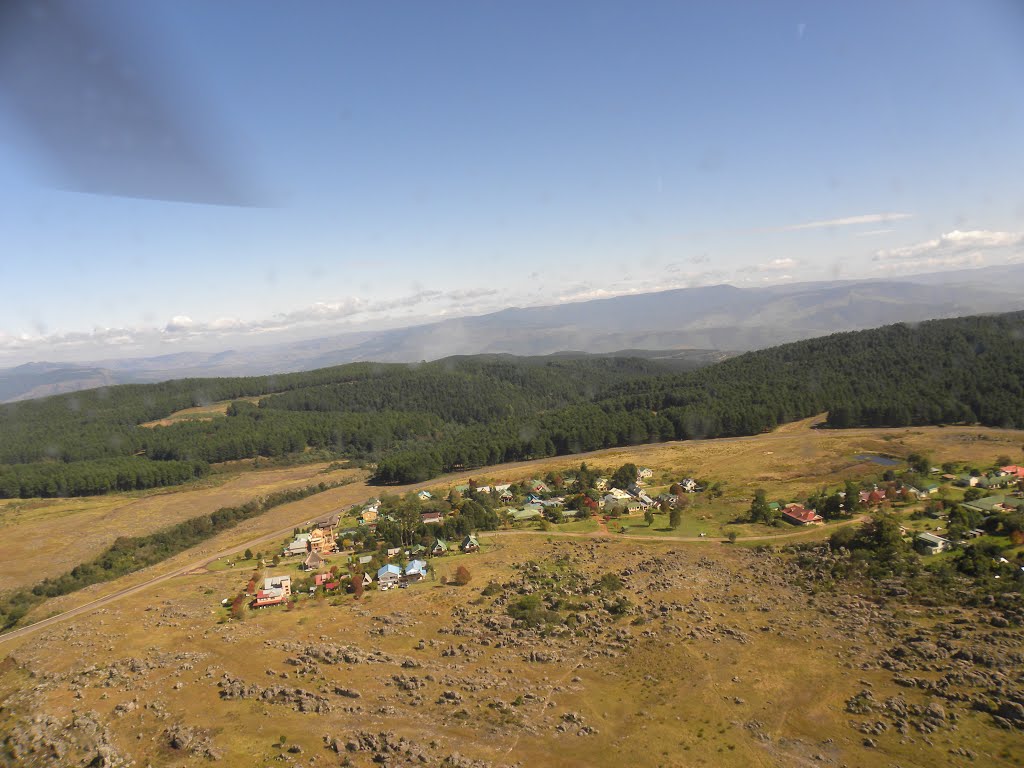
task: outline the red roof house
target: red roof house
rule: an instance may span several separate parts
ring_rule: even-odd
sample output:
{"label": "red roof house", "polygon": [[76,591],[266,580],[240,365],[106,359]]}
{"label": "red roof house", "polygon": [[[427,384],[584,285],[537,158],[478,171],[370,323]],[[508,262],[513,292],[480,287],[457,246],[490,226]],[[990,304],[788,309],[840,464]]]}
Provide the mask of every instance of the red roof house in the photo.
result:
{"label": "red roof house", "polygon": [[799,525],[819,524],[823,523],[823,519],[818,513],[813,510],[809,510],[798,504],[790,504],[783,509],[781,514],[789,522]]}

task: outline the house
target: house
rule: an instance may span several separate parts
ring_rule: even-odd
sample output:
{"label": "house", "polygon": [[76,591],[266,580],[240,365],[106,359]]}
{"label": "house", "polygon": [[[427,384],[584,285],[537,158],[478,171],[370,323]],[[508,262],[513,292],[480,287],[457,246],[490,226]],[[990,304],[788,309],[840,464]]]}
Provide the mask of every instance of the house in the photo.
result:
{"label": "house", "polygon": [[293,541],[284,549],[283,556],[292,556],[309,553],[309,546],[310,534],[306,533],[302,533],[297,535]]}
{"label": "house", "polygon": [[528,486],[530,491],[535,494],[546,493],[550,492],[548,486],[542,481],[538,479],[529,481]]}
{"label": "house", "polygon": [[503,484],[501,485],[496,485],[492,488],[498,495],[499,500],[503,503],[511,503],[515,497],[511,490],[511,484]]}
{"label": "house", "polygon": [[424,524],[439,524],[443,523],[443,517],[442,513],[436,510],[429,510],[421,513],[421,522]]}
{"label": "house", "polygon": [[[603,508],[625,507],[627,501],[610,493],[602,497]],[[628,500],[633,502],[632,498],[627,496]]]}
{"label": "house", "polygon": [[975,487],[981,478],[967,474],[963,474],[956,477],[955,484],[962,487]]}
{"label": "house", "polygon": [[470,534],[465,537],[460,545],[460,549],[465,553],[476,552],[480,549],[478,541],[474,535]]}
{"label": "house", "polygon": [[425,561],[419,560],[411,560],[406,566],[404,570],[404,578],[408,581],[420,581],[424,579],[426,575],[427,565]]}
{"label": "house", "polygon": [[1001,470],[1017,480],[1024,480],[1024,467],[1013,465],[1009,465],[1001,468]]}
{"label": "house", "polygon": [[605,496],[606,502],[624,502],[630,500],[632,497],[628,492],[615,488],[611,488]]}
{"label": "house", "polygon": [[695,493],[698,489],[697,482],[692,478],[684,478],[678,483],[684,492],[689,493]]}
{"label": "house", "polygon": [[358,557],[358,563],[361,565],[367,565],[371,563],[373,559],[373,555],[363,555]]}
{"label": "house", "polygon": [[792,524],[801,525],[821,524],[824,522],[822,517],[815,511],[804,508],[801,504],[788,504],[782,511],[782,517]]}
{"label": "house", "polygon": [[369,573],[364,572],[363,575],[362,582],[364,587],[368,587],[372,585],[373,581]]}
{"label": "house", "polygon": [[633,483],[626,487],[627,493],[636,498],[644,491],[643,487],[638,483]]}
{"label": "house", "polygon": [[286,603],[291,593],[291,577],[287,575],[265,577],[263,588],[258,591],[252,604],[252,608],[261,608]]}
{"label": "house", "polygon": [[448,542],[440,538],[435,538],[435,542],[430,549],[431,555],[436,556],[442,556],[448,553],[450,549],[450,546]]}
{"label": "house", "polygon": [[880,504],[886,500],[886,496],[885,492],[875,487],[872,491],[862,491],[860,497],[862,503],[873,506]]}
{"label": "house", "polygon": [[417,544],[410,548],[408,554],[411,556],[416,557],[420,555],[425,555],[428,551],[426,547],[421,544]]}
{"label": "house", "polygon": [[656,502],[650,497],[645,493],[641,492],[637,498],[637,500],[641,505],[643,509],[646,509],[655,506]]}
{"label": "house", "polygon": [[477,486],[475,490],[476,492],[485,494],[489,494],[492,488],[488,485],[484,485],[482,486]]}
{"label": "house", "polygon": [[993,495],[967,502],[962,503],[962,507],[979,512],[986,516],[998,513],[1007,512],[1017,510],[1024,508],[1024,500],[1018,499],[1011,496],[997,495]]}
{"label": "house", "polygon": [[336,550],[336,542],[333,531],[333,526],[328,525],[323,527],[314,527],[309,534],[309,546],[310,550],[322,554],[328,554]]}
{"label": "house", "polygon": [[386,589],[395,585],[401,580],[402,572],[398,565],[388,564],[377,570],[377,580],[379,585],[382,589]]}
{"label": "house", "polygon": [[367,507],[361,511],[361,512],[357,517],[359,524],[369,526],[375,526],[379,516],[379,511],[377,507]]}
{"label": "house", "polygon": [[979,479],[977,486],[985,489],[1002,488],[1013,482],[1014,478],[1006,473],[1002,475],[990,475]]}
{"label": "house", "polygon": [[599,491],[604,491],[608,489],[608,485],[609,481],[607,477],[599,477],[595,479],[594,485],[595,489]]}
{"label": "house", "polygon": [[305,560],[301,566],[303,570],[310,571],[318,570],[324,566],[325,561],[321,555],[316,550],[312,550],[308,554]]}
{"label": "house", "polygon": [[422,501],[427,501],[433,498],[433,496],[428,490],[422,490],[417,493],[417,497]]}
{"label": "house", "polygon": [[540,506],[530,505],[526,505],[524,508],[511,510],[509,514],[510,514],[514,521],[523,521],[542,517],[542,512]]}
{"label": "house", "polygon": [[394,548],[387,548],[386,555],[388,559],[401,555],[401,547],[396,547]]}
{"label": "house", "polygon": [[924,553],[933,555],[950,549],[950,542],[944,538],[928,532],[925,532],[918,535],[915,540],[915,546]]}
{"label": "house", "polygon": [[637,474],[637,480],[640,481],[640,480],[653,478],[653,470],[649,468],[644,467],[638,469]]}

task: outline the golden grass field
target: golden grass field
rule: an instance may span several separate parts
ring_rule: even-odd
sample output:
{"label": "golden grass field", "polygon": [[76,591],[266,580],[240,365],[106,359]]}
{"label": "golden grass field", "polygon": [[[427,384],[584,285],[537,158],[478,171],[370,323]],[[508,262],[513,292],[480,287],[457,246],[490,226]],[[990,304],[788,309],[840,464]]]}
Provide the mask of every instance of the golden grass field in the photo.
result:
{"label": "golden grass field", "polygon": [[341,470],[323,474],[325,463],[288,468],[241,472],[230,475],[214,475],[184,487],[155,489],[141,492],[66,499],[17,499],[0,501],[0,578],[7,588],[30,585],[48,576],[56,576],[100,553],[120,536],[141,535],[223,507],[240,504],[276,490],[301,487],[321,482],[334,482],[350,477],[362,477],[364,473],[351,470]]}
{"label": "golden grass field", "polygon": [[[988,726],[982,714],[962,711],[956,729],[902,738],[890,731],[866,749],[843,703],[867,684],[879,699],[896,695],[926,705],[928,697],[897,686],[885,669],[856,669],[876,652],[874,629],[861,611],[839,619],[832,617],[832,598],[799,598],[759,563],[760,555],[722,545],[640,544],[616,540],[547,543],[522,537],[502,537],[480,554],[437,560],[438,572],[450,575],[459,562],[471,567],[474,580],[464,589],[429,581],[406,590],[367,594],[364,600],[306,601],[296,611],[266,610],[240,622],[220,624],[219,597],[235,593],[244,574],[225,572],[187,576],[43,635],[15,650],[0,680],[0,698],[6,699],[0,727],[13,728],[22,700],[60,723],[94,710],[116,749],[143,765],[202,765],[205,757],[169,747],[167,730],[184,725],[214,744],[225,766],[275,765],[281,736],[303,750],[295,765],[338,765],[341,757],[325,746],[324,736],[345,740],[359,732],[393,731],[430,754],[429,765],[454,752],[490,765],[581,766],[1019,765],[1024,753],[1019,735]],[[626,593],[649,616],[640,626],[621,618],[598,637],[513,640],[502,647],[450,631],[478,630],[486,616],[502,614],[479,590],[490,580],[515,583],[520,575],[514,564],[534,559],[544,567],[571,559],[589,576],[636,567],[653,559],[667,564],[662,574],[630,576]],[[248,685],[296,687],[329,700],[331,712],[300,712],[283,703],[220,699],[217,683],[227,675]],[[345,646],[388,655],[381,663],[322,663],[309,670],[288,662],[298,651],[281,643]],[[38,693],[10,696],[10,689],[31,670]],[[568,712],[597,733],[558,732]],[[403,692],[394,683],[396,677],[418,677],[420,688]],[[553,655],[545,664],[525,660],[532,647]],[[436,703],[446,689],[460,694],[458,705]],[[372,755],[356,752],[348,765],[371,766]],[[976,760],[950,757],[950,749],[970,748]],[[333,694],[339,686],[362,694],[357,700]],[[659,605],[678,606],[661,615]]]}
{"label": "golden grass field", "polygon": [[[789,587],[766,555],[717,543],[505,534],[485,538],[482,554],[434,560],[439,575],[450,576],[460,561],[472,569],[473,580],[465,589],[430,582],[386,593],[369,592],[363,601],[301,602],[298,610],[271,609],[228,624],[219,602],[243,587],[248,569],[207,570],[200,566],[216,554],[265,536],[267,550],[291,528],[382,493],[412,489],[369,487],[353,469],[321,475],[322,464],[283,469],[241,471],[204,487],[86,499],[10,502],[0,510],[0,570],[8,582],[28,584],[94,555],[118,535],[149,530],[277,489],[351,476],[356,482],[271,511],[155,567],[48,602],[29,615],[33,621],[138,585],[144,589],[26,637],[0,641],[0,734],[22,727],[34,713],[44,713],[60,726],[94,711],[111,745],[140,765],[201,765],[203,755],[168,746],[168,727],[188,726],[214,746],[227,766],[271,765],[282,752],[293,765],[339,765],[343,757],[324,747],[323,736],[343,739],[358,731],[393,731],[419,745],[433,765],[452,752],[495,765],[566,766],[1021,765],[1024,751],[1019,734],[994,728],[983,713],[960,710],[956,728],[928,735],[886,733],[868,750],[843,702],[869,684],[879,700],[898,695],[926,706],[929,697],[894,684],[892,674],[868,663],[880,646],[879,626],[933,626],[937,618],[884,609],[880,620],[860,608],[849,616],[836,597],[811,598]],[[439,479],[422,485],[442,491],[471,476],[481,483],[518,480],[587,463],[610,470],[627,461],[653,468],[657,484],[693,474],[721,481],[727,492],[705,511],[719,527],[762,486],[771,497],[794,498],[849,477],[877,476],[883,468],[853,458],[856,453],[928,454],[935,463],[954,460],[988,467],[1003,453],[1020,462],[1024,432],[963,427],[832,431],[813,430],[810,420],[755,437],[632,447],[495,467]],[[621,618],[595,639],[513,637],[500,647],[449,632],[481,628],[486,617],[504,613],[479,591],[490,580],[517,584],[527,559],[548,567],[567,560],[590,577],[630,568],[626,593],[647,619],[640,626]],[[330,700],[330,713],[303,713],[281,703],[219,699],[217,683],[225,673],[251,684],[295,686]],[[326,665],[302,675],[285,660],[295,653],[268,642],[324,643],[385,652],[392,662]],[[598,732],[581,736],[557,730],[571,711]],[[423,688],[404,692],[394,686],[393,675],[418,676]],[[543,664],[523,660],[530,648],[553,650],[556,658]],[[129,668],[140,659],[124,681],[105,682],[109,670]],[[282,735],[303,750],[296,756],[274,746]],[[435,703],[449,689],[461,692],[459,706]],[[336,696],[336,686],[361,692],[359,700]],[[350,754],[352,765],[371,765],[371,754]],[[659,577],[644,570],[651,561],[669,569]],[[41,535],[51,544],[43,561],[36,546]],[[155,574],[184,574],[146,587]],[[973,761],[950,752],[961,747],[974,753]],[[400,665],[406,657],[421,665],[410,670]]]}
{"label": "golden grass field", "polygon": [[[582,460],[609,471],[628,461],[655,469],[655,489],[684,476],[706,477],[724,483],[725,495],[711,504],[698,498],[679,535],[696,535],[700,530],[714,536],[748,507],[755,488],[763,487],[771,498],[799,498],[823,486],[838,487],[844,479],[879,475],[881,466],[853,458],[861,452],[904,456],[916,451],[926,453],[936,463],[955,460],[987,467],[1002,453],[1024,462],[1024,431],[963,427],[935,427],[896,429],[813,430],[818,418],[789,424],[769,434],[750,437],[678,442],[603,450],[580,455],[506,464],[452,475],[413,486],[378,487],[365,484],[366,472],[343,470],[323,474],[328,464],[311,464],[298,467],[252,470],[240,465],[236,473],[216,474],[194,486],[74,499],[12,500],[0,502],[0,576],[8,587],[29,585],[44,577],[57,575],[101,552],[119,536],[143,534],[222,507],[241,503],[275,490],[352,477],[353,484],[275,510],[212,541],[205,549],[211,552],[280,529],[298,525],[383,493],[402,493],[417,487],[442,492],[472,476],[479,484],[516,481],[577,467]],[[737,529],[744,535],[769,535],[779,530],[742,525]],[[50,542],[46,558],[40,559],[36,549],[41,537]]]}
{"label": "golden grass field", "polygon": [[231,400],[220,401],[206,405],[189,408],[176,411],[161,419],[143,423],[138,425],[147,428],[152,428],[160,426],[169,426],[180,421],[209,421],[218,416],[223,416],[232,402],[241,401],[256,403],[264,396],[241,397]]}

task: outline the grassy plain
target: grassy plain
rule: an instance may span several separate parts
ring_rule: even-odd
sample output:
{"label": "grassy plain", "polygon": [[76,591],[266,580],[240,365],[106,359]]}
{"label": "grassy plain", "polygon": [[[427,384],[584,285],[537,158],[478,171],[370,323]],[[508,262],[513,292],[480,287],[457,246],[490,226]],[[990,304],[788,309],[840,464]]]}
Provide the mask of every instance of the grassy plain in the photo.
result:
{"label": "grassy plain", "polygon": [[302,487],[320,482],[335,482],[347,478],[363,478],[366,472],[350,469],[335,470],[325,473],[326,463],[293,467],[213,475],[190,485],[139,492],[66,499],[16,499],[0,501],[0,581],[6,589],[34,584],[45,577],[58,575],[100,553],[120,536],[141,535],[226,506],[237,505],[277,490]]}
{"label": "grassy plain", "polygon": [[[833,598],[794,593],[769,557],[725,545],[637,543],[618,538],[548,543],[534,537],[507,536],[490,539],[481,554],[435,560],[439,578],[402,590],[300,603],[296,611],[270,610],[252,614],[243,622],[224,623],[218,600],[237,591],[243,573],[220,572],[186,575],[67,626],[53,629],[16,649],[0,674],[0,730],[16,729],[31,710],[61,724],[84,712],[97,712],[109,744],[141,765],[202,765],[203,754],[170,746],[170,735],[185,727],[199,744],[213,744],[225,766],[270,765],[280,754],[299,765],[337,765],[343,759],[324,741],[390,731],[404,738],[433,764],[454,753],[496,766],[798,766],[802,765],[911,766],[1020,765],[1024,750],[1016,734],[993,727],[985,714],[958,706],[956,727],[903,736],[890,729],[867,747],[844,703],[867,686],[879,701],[894,696],[924,707],[932,698],[894,683],[892,673],[874,664],[879,629],[866,619],[875,608],[858,604],[853,613]],[[623,593],[634,607],[626,616],[578,623],[579,632],[540,637],[528,632],[489,628],[505,614],[501,599],[480,594],[491,580],[514,591],[531,571],[530,563],[556,579],[574,572],[595,580],[601,573],[630,571]],[[323,698],[330,711],[302,712],[284,699],[221,698],[225,679],[262,689],[277,685]],[[349,661],[310,663],[310,649],[355,649]],[[461,562],[473,571],[467,587],[440,585]],[[928,616],[892,615],[884,609],[875,619],[881,624],[927,622]],[[373,752],[351,752],[348,765],[373,766]],[[972,751],[974,760],[952,753],[961,747]],[[32,673],[33,685],[12,691]]]}
{"label": "grassy plain", "polygon": [[[638,518],[631,533],[602,536],[593,521],[569,524],[550,534],[486,536],[482,554],[435,560],[436,579],[403,590],[301,602],[296,610],[270,609],[227,624],[220,601],[239,592],[251,564],[209,570],[203,565],[230,548],[271,549],[290,528],[379,494],[412,489],[368,487],[355,469],[320,474],[323,464],[225,475],[202,487],[85,499],[10,502],[0,512],[0,574],[10,583],[30,583],[94,555],[118,535],[144,531],[286,487],[351,476],[356,482],[273,510],[155,567],[45,603],[31,618],[38,619],[116,593],[120,599],[22,638],[0,639],[0,733],[14,733],[40,712],[62,733],[74,718],[95,711],[108,743],[141,765],[204,765],[203,753],[169,745],[173,729],[183,727],[222,756],[224,766],[267,764],[283,753],[296,765],[338,764],[343,757],[326,748],[323,736],[345,740],[357,732],[392,731],[416,744],[434,764],[453,752],[496,765],[576,766],[1013,765],[1024,764],[1024,749],[1014,733],[993,727],[988,715],[958,707],[956,727],[929,734],[884,732],[868,748],[844,702],[867,685],[879,701],[898,695],[923,708],[931,697],[898,685],[873,656],[882,645],[902,642],[894,634],[952,619],[882,609],[833,596],[809,597],[792,586],[776,557],[712,542],[641,541],[633,536],[669,536],[663,515],[649,528]],[[423,485],[440,491],[471,476],[481,482],[515,481],[587,463],[610,470],[627,461],[654,468],[658,486],[688,475],[723,483],[722,498],[693,504],[676,536],[720,533],[760,486],[773,498],[794,498],[849,477],[878,476],[880,466],[853,458],[859,453],[928,454],[934,462],[957,461],[988,467],[1000,453],[1019,459],[1024,433],[963,427],[830,432],[812,429],[810,420],[758,437],[645,446],[506,465],[444,478]],[[606,572],[629,572],[624,593],[634,608],[626,615],[595,621],[595,610],[579,609],[581,634],[541,636],[503,628],[505,596],[486,597],[480,591],[492,579],[514,591],[530,577],[530,560],[553,573],[570,566],[591,580]],[[331,710],[312,714],[271,698],[221,699],[224,674],[249,686],[297,688],[325,699]],[[296,665],[296,644],[323,644],[385,654],[388,660]],[[440,585],[463,562],[472,571],[467,588]],[[746,528],[743,535],[791,533],[793,529]],[[39,558],[39,536],[62,542]],[[355,752],[350,764],[371,765],[372,753]],[[445,690],[458,694],[459,702],[445,704]],[[359,692],[358,700],[335,692],[342,689]]]}
{"label": "grassy plain", "polygon": [[[419,487],[442,493],[471,477],[484,484],[514,481],[578,467],[581,460],[610,471],[628,461],[655,469],[655,493],[682,476],[704,477],[722,483],[723,497],[710,501],[696,494],[679,531],[660,533],[679,536],[722,535],[725,528],[736,528],[741,536],[767,535],[788,530],[731,524],[746,511],[755,488],[763,487],[771,500],[801,498],[823,486],[837,488],[845,478],[876,477],[884,468],[853,457],[867,452],[902,457],[914,452],[926,453],[936,464],[950,460],[985,467],[1003,453],[1024,462],[1024,431],[961,427],[886,429],[821,430],[812,428],[820,417],[786,425],[771,433],[751,437],[643,445],[501,465],[455,474],[414,486],[376,487],[365,483],[366,472],[339,469],[323,474],[327,463],[217,474],[189,486],[135,493],[68,499],[0,501],[0,580],[8,588],[33,584],[42,577],[57,575],[102,551],[119,536],[144,533],[277,490],[351,477],[353,485],[280,508],[213,541],[204,551],[217,552],[223,542],[240,543],[279,529],[294,526],[382,493],[399,493]],[[628,534],[657,534],[668,525],[658,519],[649,531],[641,516],[626,520]],[[47,557],[37,556],[40,538],[59,544],[47,547]],[[582,523],[578,530],[594,530],[590,524]]]}

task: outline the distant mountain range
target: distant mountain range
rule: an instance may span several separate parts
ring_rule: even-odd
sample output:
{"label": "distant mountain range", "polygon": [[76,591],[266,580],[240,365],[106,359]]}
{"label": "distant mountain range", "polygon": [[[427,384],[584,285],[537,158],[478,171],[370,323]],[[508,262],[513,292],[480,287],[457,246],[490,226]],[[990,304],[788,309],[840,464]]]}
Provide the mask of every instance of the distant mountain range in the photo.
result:
{"label": "distant mountain range", "polygon": [[[848,330],[858,330],[888,324],[1024,309],[1024,264],[929,274],[890,280],[857,280],[801,283],[754,288],[719,285],[646,293],[551,306],[506,309],[493,313],[377,332],[363,331],[288,343],[217,352],[186,352],[156,357],[98,361],[86,364],[32,363],[0,371],[0,403],[119,383],[148,382],[189,377],[253,375],[314,369],[352,361],[413,362],[464,354],[499,353],[546,355],[570,351],[604,354],[629,350],[629,354],[684,360],[686,365],[719,360],[730,354]],[[669,350],[661,354],[639,350]]]}

